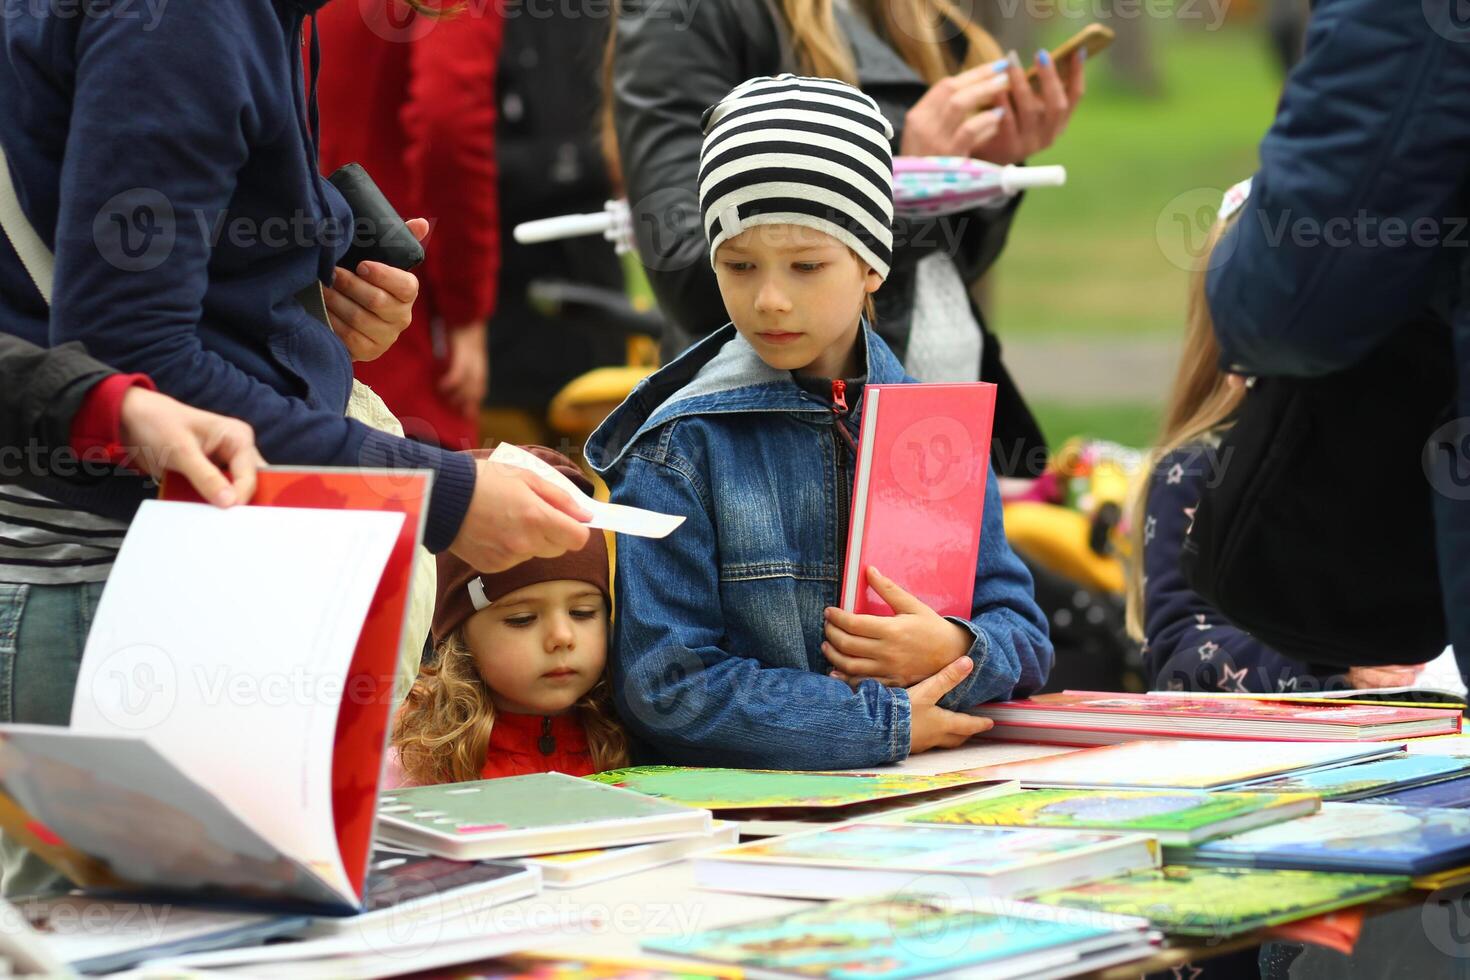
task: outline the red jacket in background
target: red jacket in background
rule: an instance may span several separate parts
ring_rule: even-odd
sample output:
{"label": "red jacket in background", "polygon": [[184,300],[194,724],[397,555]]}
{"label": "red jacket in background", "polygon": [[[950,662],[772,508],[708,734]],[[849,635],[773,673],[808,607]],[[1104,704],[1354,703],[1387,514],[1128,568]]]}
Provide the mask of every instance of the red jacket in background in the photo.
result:
{"label": "red jacket in background", "polygon": [[350,161],[362,164],[403,218],[426,217],[432,225],[424,264],[415,270],[422,285],[412,324],[382,358],[354,365],[357,377],[376,391],[403,423],[407,434],[457,450],[478,445],[477,424],[439,396],[437,386],[447,364],[446,330],[488,317],[493,312],[499,263],[499,217],[494,139],[496,110],[494,85],[504,23],[492,5],[444,19],[424,18],[386,0],[371,4],[346,1],[326,4],[317,14],[322,53],[318,88],[320,115],[320,168],[328,174]]}

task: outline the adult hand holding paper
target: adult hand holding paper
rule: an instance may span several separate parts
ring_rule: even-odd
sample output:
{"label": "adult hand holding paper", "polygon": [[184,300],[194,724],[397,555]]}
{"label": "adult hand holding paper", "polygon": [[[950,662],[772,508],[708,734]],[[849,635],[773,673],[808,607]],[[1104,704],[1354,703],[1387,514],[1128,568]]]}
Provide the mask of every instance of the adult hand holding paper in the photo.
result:
{"label": "adult hand holding paper", "polygon": [[490,462],[527,470],[548,481],[570,496],[593,517],[586,523],[589,527],[610,530],[623,534],[656,539],[665,537],[686,521],[683,516],[670,515],[596,500],[583,492],[569,479],[553,467],[526,450],[509,443],[501,443],[488,458]]}

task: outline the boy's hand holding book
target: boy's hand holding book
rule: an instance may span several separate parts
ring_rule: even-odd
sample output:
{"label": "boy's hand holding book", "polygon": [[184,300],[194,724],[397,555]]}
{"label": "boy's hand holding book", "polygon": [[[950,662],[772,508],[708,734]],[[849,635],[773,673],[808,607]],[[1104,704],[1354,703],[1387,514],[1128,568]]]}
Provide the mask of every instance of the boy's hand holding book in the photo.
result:
{"label": "boy's hand holding book", "polygon": [[942,668],[938,673],[908,688],[910,707],[910,754],[915,754],[934,748],[952,748],[962,745],[972,737],[990,729],[994,725],[990,719],[948,710],[938,706],[938,701],[965,679],[975,667],[969,655],[964,655]]}
{"label": "boy's hand holding book", "polygon": [[969,631],[936,613],[932,609],[871,566],[867,570],[868,581],[881,598],[896,612],[893,616],[858,615],[830,606],[826,611],[824,654],[836,669],[830,675],[854,685],[870,677],[889,687],[910,687],[937,674],[956,659],[967,655],[975,639]]}

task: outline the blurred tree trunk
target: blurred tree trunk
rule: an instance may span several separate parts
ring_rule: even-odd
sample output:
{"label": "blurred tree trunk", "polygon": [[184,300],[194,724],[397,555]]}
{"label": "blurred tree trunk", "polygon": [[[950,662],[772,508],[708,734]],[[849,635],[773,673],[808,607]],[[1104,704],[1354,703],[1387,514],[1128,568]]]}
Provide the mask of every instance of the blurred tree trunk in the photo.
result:
{"label": "blurred tree trunk", "polygon": [[1100,0],[1099,9],[1105,13],[1100,21],[1116,31],[1116,38],[1105,59],[1111,74],[1130,90],[1145,96],[1158,96],[1162,91],[1162,82],[1152,48],[1152,34],[1146,5],[1136,0]]}

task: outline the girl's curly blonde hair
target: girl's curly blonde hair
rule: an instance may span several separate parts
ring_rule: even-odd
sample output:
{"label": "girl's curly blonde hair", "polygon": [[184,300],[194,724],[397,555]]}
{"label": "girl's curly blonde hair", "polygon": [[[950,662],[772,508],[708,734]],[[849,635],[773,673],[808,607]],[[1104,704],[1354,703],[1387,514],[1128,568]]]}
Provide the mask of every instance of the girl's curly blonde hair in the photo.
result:
{"label": "girl's curly blonde hair", "polygon": [[[496,714],[490,694],[476,667],[474,655],[459,628],[438,644],[436,662],[422,669],[393,725],[392,742],[399,752],[400,763],[408,779],[417,784],[428,785],[481,779]],[[610,685],[604,672],[592,689],[570,709],[585,731],[594,766],[599,771],[627,767],[629,760],[627,736],[613,709]]]}

